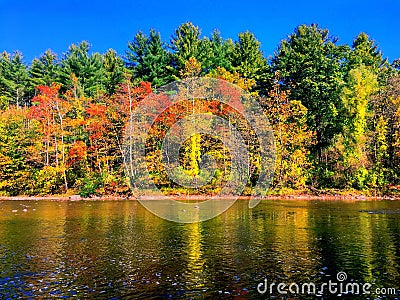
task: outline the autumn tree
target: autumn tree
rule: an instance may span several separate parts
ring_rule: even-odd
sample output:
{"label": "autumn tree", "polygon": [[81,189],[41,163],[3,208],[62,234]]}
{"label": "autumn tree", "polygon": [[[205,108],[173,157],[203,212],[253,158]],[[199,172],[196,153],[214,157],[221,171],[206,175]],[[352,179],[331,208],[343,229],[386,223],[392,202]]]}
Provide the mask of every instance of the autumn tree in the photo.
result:
{"label": "autumn tree", "polygon": [[312,173],[308,171],[311,165],[309,148],[314,142],[314,132],[309,129],[307,123],[307,109],[299,100],[291,100],[287,91],[282,91],[277,79],[276,78],[273,88],[270,92],[268,97],[262,98],[261,102],[265,108],[268,117],[273,129],[275,137],[276,153],[277,154],[274,180],[273,187],[279,190],[283,190],[286,188],[298,190],[305,190],[307,182],[308,182]]}
{"label": "autumn tree", "polygon": [[[347,187],[353,187],[361,189],[365,187],[368,182],[368,173],[370,166],[370,162],[368,158],[368,129],[367,124],[372,115],[370,109],[371,105],[371,97],[377,90],[378,86],[377,77],[368,67],[361,65],[360,67],[350,70],[348,78],[348,82],[343,90],[342,99],[346,113],[344,122],[343,133],[338,136],[337,147],[341,151],[341,155],[343,160],[343,170],[342,170]],[[385,125],[381,121],[379,125],[383,131]],[[381,139],[379,147],[381,147],[383,142]]]}
{"label": "autumn tree", "polygon": [[49,169],[49,176],[53,176],[58,173],[62,176],[64,183],[64,191],[68,190],[68,185],[66,173],[66,116],[70,109],[70,103],[60,97],[59,96],[60,84],[53,84],[49,87],[45,86],[38,86],[39,94],[32,99],[34,106],[31,108],[29,117],[40,122],[40,131],[43,136],[43,140],[45,147],[45,161],[44,165]]}
{"label": "autumn tree", "polygon": [[22,109],[14,107],[10,107],[3,111],[0,110],[0,194],[3,195],[13,196],[23,194],[35,195],[41,192],[36,188],[38,180],[40,182],[40,170],[42,167],[42,163],[40,155],[41,147],[41,135],[38,130],[37,123],[28,121],[27,116],[30,111],[26,108]]}

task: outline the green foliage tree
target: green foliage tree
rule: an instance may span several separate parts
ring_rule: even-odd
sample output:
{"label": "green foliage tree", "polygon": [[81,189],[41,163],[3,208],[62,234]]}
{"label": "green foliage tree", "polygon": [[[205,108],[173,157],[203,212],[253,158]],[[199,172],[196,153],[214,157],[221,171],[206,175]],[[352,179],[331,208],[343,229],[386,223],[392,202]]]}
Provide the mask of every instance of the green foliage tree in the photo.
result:
{"label": "green foliage tree", "polygon": [[[67,53],[61,62],[61,67],[59,77],[60,82],[63,84],[63,89],[64,91],[76,85],[76,88],[78,95],[82,95],[98,97],[104,93],[105,89],[105,72],[103,64],[103,57],[98,53],[89,54],[90,46],[86,41],[84,41],[77,45],[71,44]],[[77,78],[76,83],[74,78]]]}
{"label": "green foliage tree", "polygon": [[182,70],[185,66],[185,62],[189,60],[192,57],[201,63],[201,59],[199,59],[200,49],[200,36],[201,32],[198,26],[193,25],[190,21],[186,23],[182,24],[176,29],[174,34],[171,39],[171,47],[174,52],[173,59],[173,63],[178,70]]}
{"label": "green foliage tree", "polygon": [[29,104],[29,100],[30,96],[31,86],[29,83],[29,78],[28,71],[26,66],[22,60],[23,58],[21,53],[17,51],[12,55],[8,54],[7,52],[3,52],[0,56],[0,93],[1,101],[0,103],[1,107],[6,107],[10,105],[24,106]]}
{"label": "green foliage tree", "polygon": [[369,37],[366,33],[362,32],[356,38],[353,42],[352,48],[350,52],[348,57],[348,61],[349,69],[355,68],[361,65],[364,65],[370,67],[374,70],[378,70],[381,65],[382,65],[384,61],[382,57],[382,54],[375,42]]}
{"label": "green foliage tree", "polygon": [[387,83],[388,80],[396,75],[396,71],[394,67],[390,65],[387,59],[384,59],[382,53],[377,44],[374,40],[369,37],[366,33],[362,32],[356,37],[354,41],[351,49],[348,55],[347,62],[347,73],[352,69],[364,65],[370,67],[371,71],[378,75],[378,80],[380,85],[383,86]]}
{"label": "green foliage tree", "polygon": [[[353,69],[349,72],[348,81],[343,91],[342,98],[346,114],[344,124],[343,133],[339,136],[338,145],[342,152],[344,169],[343,173],[345,182],[351,187],[362,189],[368,184],[368,172],[371,166],[367,153],[368,144],[367,129],[368,120],[373,115],[370,110],[371,104],[371,96],[377,91],[378,87],[377,77],[369,67],[362,65],[360,67]],[[379,122],[380,130],[384,130],[385,124]],[[386,142],[380,138],[379,148]]]}
{"label": "green foliage tree", "polygon": [[232,62],[233,68],[245,78],[254,79],[259,82],[261,76],[267,71],[267,62],[260,48],[260,42],[256,38],[253,33],[247,31],[243,33],[239,33],[238,37],[238,41],[235,42],[232,55]]}
{"label": "green foliage tree", "polygon": [[[175,31],[175,32],[171,39],[171,44],[170,46],[173,51],[173,59],[172,64],[175,70],[176,74],[185,69],[185,64],[190,58],[194,58],[202,65],[202,74],[207,73],[213,65],[214,49],[213,41],[206,37],[200,39],[201,31],[198,26],[193,25],[190,21],[186,23],[182,24]],[[216,48],[226,48],[220,40],[221,46],[216,45]]]}
{"label": "green foliage tree", "polygon": [[149,36],[140,31],[135,36],[133,41],[128,43],[128,50],[126,51],[126,55],[128,68],[132,70],[134,79],[136,82],[145,81],[151,82],[155,86],[160,86],[164,85],[172,80],[171,55],[166,49],[164,42],[161,39],[160,33],[152,29]]}
{"label": "green foliage tree", "polygon": [[209,71],[215,70],[219,67],[223,68],[228,71],[233,71],[232,60],[232,55],[234,51],[234,42],[230,39],[224,40],[218,30],[214,30],[209,40],[211,51],[211,53],[208,59],[204,64],[206,65],[206,73],[211,72]]}
{"label": "green foliage tree", "polygon": [[320,29],[317,25],[300,25],[288,38],[282,41],[271,62],[272,66],[272,72],[279,74],[280,79],[284,89],[290,91],[289,99],[298,100],[307,108],[307,123],[310,129],[316,132],[317,144],[313,146],[313,151],[314,155],[318,155],[321,161],[322,149],[330,145],[335,135],[341,131],[343,121],[340,113],[342,109],[341,92],[344,82],[344,71],[342,67],[342,63],[348,51],[348,46],[338,46],[335,44],[338,39],[330,37],[328,29]]}
{"label": "green foliage tree", "polygon": [[34,58],[29,69],[30,78],[33,86],[36,87],[40,85],[45,85],[50,86],[53,82],[57,82],[57,78],[60,70],[57,59],[57,55],[49,50],[48,50],[38,58],[40,59]]}
{"label": "green foliage tree", "polygon": [[104,83],[106,91],[108,95],[113,95],[116,91],[121,83],[123,82],[124,78],[124,63],[122,59],[117,54],[115,50],[109,49],[104,55],[104,64],[103,62],[105,74],[105,83]]}

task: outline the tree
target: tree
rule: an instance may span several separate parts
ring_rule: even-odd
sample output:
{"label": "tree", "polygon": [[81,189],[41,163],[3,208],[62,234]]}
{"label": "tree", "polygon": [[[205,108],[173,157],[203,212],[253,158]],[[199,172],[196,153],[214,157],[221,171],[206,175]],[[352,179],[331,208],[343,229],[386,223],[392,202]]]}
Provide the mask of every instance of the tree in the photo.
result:
{"label": "tree", "polygon": [[250,79],[260,80],[262,75],[266,72],[267,62],[263,55],[262,51],[260,49],[260,43],[255,37],[253,33],[247,31],[243,33],[239,33],[238,37],[238,41],[236,41],[233,49],[232,58],[232,63],[234,70],[241,74],[244,77]]}
{"label": "tree", "polygon": [[276,165],[273,186],[278,189],[290,188],[300,190],[304,190],[311,174],[308,170],[311,165],[309,157],[309,146],[313,144],[314,133],[307,127],[307,109],[299,100],[290,100],[288,92],[282,91],[278,82],[276,79],[273,88],[270,92],[268,98],[261,98],[261,101],[266,110],[267,115],[273,129],[275,136],[275,143],[277,156],[276,159]]}
{"label": "tree", "polygon": [[218,30],[214,30],[209,41],[210,42],[211,54],[209,58],[209,62],[205,65],[207,66],[206,72],[209,72],[219,67],[223,68],[229,71],[233,71],[232,62],[232,56],[234,49],[234,42],[230,39],[224,40],[221,36],[220,32]]}
{"label": "tree", "polygon": [[376,72],[381,66],[384,63],[381,52],[376,44],[366,33],[362,32],[357,37],[353,42],[352,48],[349,54],[348,61],[348,65],[349,70],[358,66],[363,65],[370,67]]}
{"label": "tree", "polygon": [[206,37],[201,39],[200,36],[201,32],[198,26],[193,25],[190,21],[186,23],[182,24],[176,29],[174,34],[171,39],[171,49],[174,51],[172,64],[178,74],[182,70],[184,70],[186,62],[191,58],[195,58],[202,66],[202,74],[206,73],[210,68],[212,63],[210,59],[213,55],[212,42]]}
{"label": "tree", "polygon": [[369,37],[366,33],[362,32],[357,37],[353,42],[352,48],[348,55],[347,64],[347,74],[351,69],[356,68],[363,65],[370,67],[371,71],[378,75],[378,80],[380,85],[382,86],[386,84],[389,78],[394,77],[396,73],[395,67],[390,65],[387,59],[383,59],[382,53],[375,41]]}
{"label": "tree", "polygon": [[176,29],[174,34],[171,39],[171,47],[174,52],[173,58],[173,62],[178,71],[183,69],[186,61],[187,61],[192,57],[197,59],[201,64],[201,60],[199,59],[200,49],[200,36],[201,32],[198,26],[193,25],[190,21],[186,23],[182,24]]}
{"label": "tree", "polygon": [[98,53],[89,54],[90,47],[86,40],[77,45],[71,44],[67,53],[61,62],[60,82],[63,84],[63,91],[70,89],[76,85],[78,97],[80,95],[92,96],[98,98],[105,92],[105,73],[102,56]]}
{"label": "tree", "polygon": [[49,170],[52,172],[62,174],[64,182],[64,190],[67,191],[68,187],[66,172],[66,145],[65,141],[66,131],[66,115],[70,110],[71,106],[69,102],[59,97],[60,84],[53,83],[50,87],[44,86],[38,86],[39,94],[32,99],[34,105],[31,109],[29,115],[30,118],[39,121],[40,126],[40,130],[43,136],[43,141],[45,145],[45,166],[52,166],[56,168]]}
{"label": "tree", "polygon": [[224,68],[222,67],[217,67],[217,68],[213,70],[206,76],[210,77],[217,78],[224,80],[225,80],[238,86],[244,90],[248,92],[254,87],[255,87],[256,83],[254,79],[248,79],[243,77],[236,71],[230,72]]}
{"label": "tree", "polygon": [[6,107],[10,105],[24,106],[29,104],[29,96],[30,88],[28,72],[26,67],[22,60],[23,58],[21,52],[15,52],[12,56],[6,52],[3,52],[0,57],[0,88],[1,106]]}
{"label": "tree", "polygon": [[370,152],[371,160],[373,164],[372,168],[369,173],[369,185],[374,188],[382,188],[386,187],[389,182],[390,170],[388,167],[389,152],[388,151],[389,146],[387,137],[388,131],[388,120],[385,120],[383,116],[379,116],[375,122],[374,127],[372,133],[373,133]]}
{"label": "tree", "polygon": [[313,154],[318,156],[321,161],[322,149],[330,145],[335,135],[341,132],[342,126],[342,121],[341,113],[342,109],[341,92],[344,82],[344,72],[342,67],[342,63],[348,50],[347,46],[335,46],[337,39],[330,37],[328,30],[319,28],[317,25],[300,25],[287,39],[282,41],[272,60],[272,72],[279,74],[282,85],[284,90],[290,91],[289,97],[293,100],[299,100],[307,109],[307,123],[310,129],[316,132],[317,144],[313,146]]}
{"label": "tree", "polygon": [[11,92],[13,89],[12,75],[11,60],[10,54],[4,51],[0,56],[0,100],[1,98],[0,104],[0,108],[7,108],[13,101]]}
{"label": "tree", "polygon": [[389,155],[390,159],[391,168],[396,173],[395,178],[393,178],[393,181],[398,183],[400,179],[400,75],[390,80],[389,85],[385,89],[384,93],[382,96],[390,102],[393,104],[389,106],[389,113],[391,117],[389,120],[391,126],[388,126],[389,130],[388,131]]}
{"label": "tree", "polygon": [[171,54],[167,52],[165,44],[161,41],[160,33],[152,29],[149,36],[148,36],[140,31],[136,34],[133,41],[128,43],[128,49],[126,52],[128,69],[129,67],[133,72],[133,77],[136,82],[146,81],[150,82],[155,86],[162,86],[171,81],[172,80],[171,73]]}
{"label": "tree", "polygon": [[117,54],[113,49],[110,49],[105,53],[104,58],[105,84],[104,83],[107,94],[110,95],[114,94],[124,79],[124,62]]}
{"label": "tree", "polygon": [[48,50],[38,58],[40,59],[34,59],[29,69],[29,73],[31,78],[32,83],[35,88],[40,85],[50,86],[53,82],[57,82],[57,77],[60,71],[57,59],[57,55],[49,50]]}
{"label": "tree", "polygon": [[27,108],[21,108],[11,107],[3,111],[0,110],[0,194],[13,196],[23,194],[36,194],[39,192],[35,188],[37,181],[36,176],[42,166],[40,157],[41,145],[41,136],[37,129],[37,123],[28,121],[27,116],[29,112]]}
{"label": "tree", "polygon": [[[370,162],[368,158],[368,152],[367,123],[372,114],[370,110],[371,104],[371,96],[377,91],[378,85],[377,76],[372,72],[371,68],[361,65],[360,67],[350,70],[348,78],[348,82],[343,90],[342,98],[346,114],[345,117],[343,132],[339,137],[338,142],[338,148],[342,149],[344,181],[347,182],[348,187],[353,187],[361,189],[365,187],[368,182],[368,171],[370,167]],[[379,123],[378,125],[382,131],[385,127],[385,124]],[[378,142],[380,148],[384,142],[382,139]]]}

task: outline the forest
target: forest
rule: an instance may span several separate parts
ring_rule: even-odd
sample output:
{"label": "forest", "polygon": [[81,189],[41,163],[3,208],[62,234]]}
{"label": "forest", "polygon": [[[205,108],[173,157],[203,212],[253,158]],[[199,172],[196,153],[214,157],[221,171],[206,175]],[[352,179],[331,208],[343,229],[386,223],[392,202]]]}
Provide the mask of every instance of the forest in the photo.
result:
{"label": "forest", "polygon": [[[166,42],[156,30],[146,33],[139,31],[127,45],[125,54],[119,55],[111,48],[104,54],[92,52],[87,41],[71,45],[63,56],[49,50],[27,64],[19,51],[0,54],[0,196],[31,195],[79,194],[83,196],[128,195],[132,193],[125,176],[122,153],[122,143],[125,127],[132,111],[153,90],[180,79],[201,76],[223,79],[238,86],[252,95],[260,104],[274,131],[276,152],[275,174],[268,194],[325,193],[333,194],[360,193],[367,195],[396,195],[400,187],[400,59],[390,62],[384,57],[377,43],[365,33],[359,33],[351,45],[343,44],[327,30],[315,24],[299,26],[279,44],[273,55],[266,56],[254,34],[248,31],[239,33],[235,40],[223,38],[217,29],[209,36],[203,36],[200,27],[188,22],[179,26]],[[222,171],[217,176],[222,183],[227,175],[224,149],[218,141],[195,135],[183,147],[181,161],[188,173],[197,176],[199,157],[207,151],[220,159]],[[163,171],[155,166],[160,149],[155,146],[148,154],[149,165],[154,180],[167,194],[183,193],[182,188],[167,179]],[[214,193],[216,188],[211,186],[198,192]],[[250,179],[244,193],[251,193],[252,183]],[[153,130],[153,136],[162,135],[162,130]]]}

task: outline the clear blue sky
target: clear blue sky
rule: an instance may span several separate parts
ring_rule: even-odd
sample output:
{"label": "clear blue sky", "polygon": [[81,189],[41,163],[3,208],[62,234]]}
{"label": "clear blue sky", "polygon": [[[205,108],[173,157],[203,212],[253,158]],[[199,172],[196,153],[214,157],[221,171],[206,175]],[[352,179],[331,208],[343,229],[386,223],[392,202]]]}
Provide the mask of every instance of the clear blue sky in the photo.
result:
{"label": "clear blue sky", "polygon": [[247,30],[253,31],[261,43],[266,56],[271,56],[281,40],[291,33],[297,25],[315,23],[330,30],[331,34],[340,38],[339,43],[350,43],[359,32],[364,31],[376,40],[385,57],[388,57],[390,62],[400,56],[400,35],[398,19],[400,8],[400,0],[314,1],[289,0],[285,1],[266,1],[233,0],[224,2],[216,0],[210,1],[199,0],[159,1],[111,1],[94,1],[64,0],[42,1],[0,0],[0,51],[12,52],[16,50],[22,51],[26,63],[49,48],[61,56],[67,49],[70,44],[86,40],[92,44],[92,51],[104,52],[111,47],[120,54],[124,54],[127,44],[139,29],[147,32],[151,27],[159,31],[163,39],[168,41],[175,28],[183,22],[190,21],[202,28],[202,35],[209,35],[215,28],[219,29],[223,37],[236,39],[238,33]]}

